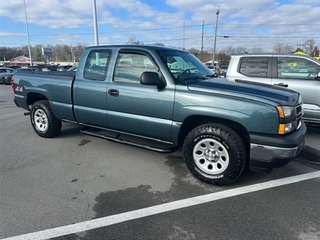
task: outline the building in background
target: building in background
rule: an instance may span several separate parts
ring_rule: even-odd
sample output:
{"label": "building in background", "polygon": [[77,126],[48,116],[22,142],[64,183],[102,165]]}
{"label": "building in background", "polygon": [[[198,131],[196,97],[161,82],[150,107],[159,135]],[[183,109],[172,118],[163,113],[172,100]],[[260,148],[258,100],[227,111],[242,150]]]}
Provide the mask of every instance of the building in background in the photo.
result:
{"label": "building in background", "polygon": [[10,65],[21,66],[30,66],[30,58],[27,57],[23,55],[21,56],[19,56],[15,58],[12,58],[10,61]]}

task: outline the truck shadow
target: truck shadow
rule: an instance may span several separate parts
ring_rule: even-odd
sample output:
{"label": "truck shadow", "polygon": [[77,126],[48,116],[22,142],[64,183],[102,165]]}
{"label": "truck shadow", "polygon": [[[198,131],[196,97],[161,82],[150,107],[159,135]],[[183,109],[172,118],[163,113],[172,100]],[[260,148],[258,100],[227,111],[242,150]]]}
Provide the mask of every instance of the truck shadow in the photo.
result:
{"label": "truck shadow", "polygon": [[320,125],[313,125],[307,124],[307,137],[313,137],[318,138],[316,137],[320,136]]}
{"label": "truck shadow", "polygon": [[60,134],[55,138],[61,138],[72,137],[80,136],[84,135],[80,133],[82,126],[76,124],[68,123],[64,123],[63,122],[62,127]]}
{"label": "truck shadow", "polygon": [[294,160],[303,164],[316,169],[320,169],[320,151],[316,149],[309,146],[305,146],[305,147],[301,152]]}
{"label": "truck shadow", "polygon": [[297,157],[297,159],[302,159],[308,161],[319,162],[320,164],[320,150],[313,148],[309,146],[305,146],[305,147]]}

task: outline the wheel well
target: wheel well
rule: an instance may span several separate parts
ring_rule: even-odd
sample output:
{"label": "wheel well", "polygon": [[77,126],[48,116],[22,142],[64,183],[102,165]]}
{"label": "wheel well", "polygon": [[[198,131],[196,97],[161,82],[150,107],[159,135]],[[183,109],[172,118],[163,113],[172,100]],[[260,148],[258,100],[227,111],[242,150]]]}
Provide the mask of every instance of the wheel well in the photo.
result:
{"label": "wheel well", "polygon": [[29,106],[38,101],[43,100],[48,100],[43,94],[35,93],[28,93],[27,98],[27,105]]}
{"label": "wheel well", "polygon": [[224,125],[229,127],[232,129],[240,136],[244,143],[246,147],[247,152],[249,155],[250,149],[250,139],[249,134],[245,127],[242,125],[236,122],[227,119],[223,119],[211,117],[197,116],[191,116],[184,120],[184,121],[181,127],[179,135],[179,147],[181,147],[185,138],[190,131],[200,125],[208,123],[216,123]]}

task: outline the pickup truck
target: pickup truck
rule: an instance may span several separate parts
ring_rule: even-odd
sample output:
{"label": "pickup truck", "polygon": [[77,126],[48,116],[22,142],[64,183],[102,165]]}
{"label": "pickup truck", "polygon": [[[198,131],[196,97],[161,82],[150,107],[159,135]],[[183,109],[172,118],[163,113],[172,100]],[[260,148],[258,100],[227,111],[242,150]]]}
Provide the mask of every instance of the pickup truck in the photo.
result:
{"label": "pickup truck", "polygon": [[227,80],[232,81],[244,81],[257,82],[281,86],[295,90],[301,94],[303,101],[303,106],[304,112],[303,119],[306,123],[320,125],[320,61],[310,56],[295,54],[288,54],[284,53],[280,54],[272,53],[267,53],[265,54],[239,54],[231,56],[231,58],[226,76]]}
{"label": "pickup truck", "polygon": [[217,185],[232,184],[242,173],[246,166],[252,170],[269,172],[274,168],[283,166],[292,160],[303,149],[307,127],[302,120],[302,100],[300,94],[292,90],[267,85],[229,82],[222,78],[215,78],[211,71],[193,55],[185,51],[167,47],[136,45],[89,46],[82,53],[76,72],[46,72],[16,73],[13,78],[12,85],[16,105],[26,110],[25,115],[30,115],[31,124],[34,130],[40,137],[49,138],[54,137],[60,133],[63,121],[82,125],[82,133],[161,152],[172,152],[179,149],[188,168],[193,175],[204,182]]}

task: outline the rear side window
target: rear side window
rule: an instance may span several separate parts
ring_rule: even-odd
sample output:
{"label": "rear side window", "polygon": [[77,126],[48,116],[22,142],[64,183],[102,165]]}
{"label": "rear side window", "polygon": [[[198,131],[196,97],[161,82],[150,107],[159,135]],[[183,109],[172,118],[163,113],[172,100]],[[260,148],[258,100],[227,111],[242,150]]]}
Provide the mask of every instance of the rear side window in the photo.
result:
{"label": "rear side window", "polygon": [[279,78],[294,79],[315,79],[320,71],[320,66],[317,64],[307,59],[295,57],[278,57],[277,59],[278,75]]}
{"label": "rear side window", "polygon": [[247,76],[256,77],[267,77],[268,69],[268,57],[243,57],[241,60],[239,72]]}
{"label": "rear side window", "polygon": [[92,50],[89,54],[86,61],[84,69],[84,78],[90,80],[97,80],[101,81],[105,80],[107,71],[107,69],[111,54],[111,50]]}

